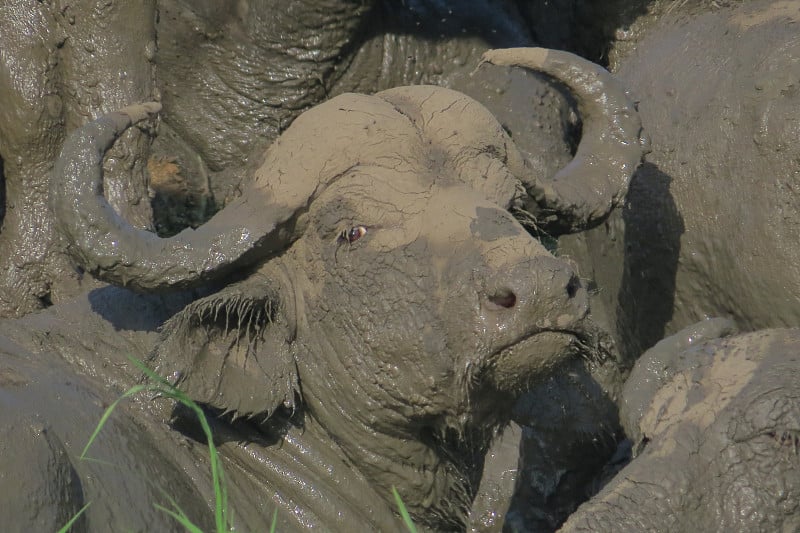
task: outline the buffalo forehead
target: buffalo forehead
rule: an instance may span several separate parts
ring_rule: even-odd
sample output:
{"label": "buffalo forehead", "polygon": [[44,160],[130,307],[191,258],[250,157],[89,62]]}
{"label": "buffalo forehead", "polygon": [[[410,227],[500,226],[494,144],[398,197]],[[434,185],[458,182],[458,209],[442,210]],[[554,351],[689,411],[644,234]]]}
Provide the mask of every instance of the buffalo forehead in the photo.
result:
{"label": "buffalo forehead", "polygon": [[[508,169],[505,163],[509,156],[506,146],[507,139],[500,126],[481,105],[462,95],[439,89],[434,91],[435,99],[424,101],[423,109],[413,112],[413,105],[401,109],[380,98],[354,94],[341,95],[301,115],[268,150],[262,163],[256,172],[256,188],[268,193],[269,197],[291,205],[299,205],[322,188],[329,186],[355,168],[383,168],[395,174],[394,179],[397,185],[417,176],[432,181],[465,183],[480,192],[488,199],[506,208],[521,192],[520,182]],[[455,108],[463,108],[464,114],[453,117],[430,108],[436,101],[450,112]]]}
{"label": "buffalo forehead", "polygon": [[476,206],[476,217],[471,221],[470,228],[473,236],[477,239],[487,241],[494,241],[503,237],[515,237],[520,235],[524,232],[520,225],[509,223],[509,214],[504,210],[498,208],[490,207]]}
{"label": "buffalo forehead", "polygon": [[342,231],[352,226],[363,225],[371,229],[378,228],[390,228],[401,224],[406,219],[421,211],[430,195],[430,187],[415,178],[413,174],[407,176],[379,167],[360,166],[340,178],[335,185],[324,191],[312,206],[312,212],[318,236],[324,239],[338,237]]}
{"label": "buffalo forehead", "polygon": [[329,183],[355,166],[381,164],[403,171],[409,171],[418,165],[414,158],[421,144],[419,133],[412,123],[386,102],[366,95],[346,94],[337,97],[300,115],[292,124],[269,148],[255,174],[257,188],[272,189],[276,198],[283,198],[284,194],[295,194],[295,190],[301,190],[298,194],[308,198],[319,185]]}
{"label": "buffalo forehead", "polygon": [[430,244],[450,246],[477,241],[494,241],[502,237],[511,237],[533,242],[521,226],[509,213],[470,188],[448,180],[444,186],[428,182],[423,178],[406,176],[399,180],[396,173],[378,167],[356,171],[339,181],[336,187],[325,192],[320,199],[316,217],[318,234],[322,237],[338,236],[340,232],[352,226],[362,225],[371,230],[370,240],[378,245],[392,248],[408,244],[424,237]]}
{"label": "buffalo forehead", "polygon": [[427,138],[436,140],[451,157],[457,157],[465,147],[473,147],[482,152],[495,152],[499,159],[506,160],[506,142],[508,138],[499,122],[483,105],[468,96],[453,90],[432,86],[406,86],[383,91],[375,96],[391,103],[398,111],[409,119]]}

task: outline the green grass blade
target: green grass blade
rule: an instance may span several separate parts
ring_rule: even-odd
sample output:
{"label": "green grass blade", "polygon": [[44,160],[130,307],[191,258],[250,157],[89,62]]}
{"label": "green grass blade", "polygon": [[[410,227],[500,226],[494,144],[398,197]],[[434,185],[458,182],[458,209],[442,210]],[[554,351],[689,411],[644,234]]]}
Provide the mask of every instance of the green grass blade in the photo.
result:
{"label": "green grass blade", "polygon": [[87,502],[61,529],[59,529],[57,533],[67,533],[73,525],[86,510],[89,506],[91,502]]}
{"label": "green grass blade", "polygon": [[[172,497],[161,489],[162,496],[171,504],[172,510],[158,504],[154,504],[155,508],[167,514],[172,517],[182,525],[189,531],[193,532],[202,533],[202,529],[195,525]],[[226,531],[222,533],[229,533]]]}
{"label": "green grass blade", "polygon": [[217,531],[228,531],[228,510],[227,489],[217,449],[214,443],[211,429],[204,412],[201,407],[182,392],[171,386],[167,389],[157,387],[162,395],[182,403],[196,414],[208,443],[213,486],[215,493],[215,515]]}
{"label": "green grass blade", "polygon": [[405,525],[410,533],[417,533],[417,530],[399,494],[394,486],[392,488],[392,492],[400,514]]}
{"label": "green grass blade", "polygon": [[128,360],[150,380],[169,389],[177,391],[174,386],[163,377],[156,373],[143,362],[128,355]]}
{"label": "green grass blade", "polygon": [[154,507],[169,515],[182,525],[186,530],[192,533],[203,533],[203,531],[197,526],[179,509],[176,511],[169,509],[155,503]]}
{"label": "green grass blade", "polygon": [[137,385],[130,388],[112,403],[105,411],[89,439],[80,456],[79,459],[84,459],[90,447],[121,400],[131,396],[148,388],[148,385]]}
{"label": "green grass blade", "polygon": [[212,474],[212,481],[215,493],[215,514],[218,531],[227,530],[228,522],[228,510],[227,487],[225,481],[220,459],[215,445],[213,439],[213,434],[203,411],[197,404],[189,400],[191,403],[190,407],[197,415],[208,442],[209,452]]}
{"label": "green grass blade", "polygon": [[[164,378],[155,373],[142,362],[129,356],[128,360],[148,378],[148,383],[136,385],[127,390],[106,409],[83,450],[79,459],[88,459],[86,455],[90,447],[121,400],[143,391],[150,391],[179,402],[194,412],[198,419],[208,443],[213,486],[215,495],[215,524],[217,533],[226,533],[232,530],[232,518],[229,514],[227,488],[224,477],[221,460],[218,453],[210,426],[202,408],[183,392],[177,389]],[[162,506],[156,505],[156,507],[174,518],[188,530],[194,532],[201,532],[178,507],[176,503],[170,499],[175,510],[168,509]],[[85,507],[58,533],[66,532],[83,511]],[[273,532],[275,519],[273,519]]]}
{"label": "green grass blade", "polygon": [[93,463],[113,468],[119,468],[119,465],[116,464],[109,461],[94,458],[86,456],[79,458],[83,461],[89,463]]}
{"label": "green grass blade", "polygon": [[271,524],[270,528],[269,533],[275,533],[277,524],[277,511],[278,511],[277,507],[276,507],[273,513]]}
{"label": "green grass blade", "polygon": [[215,519],[217,532],[229,531],[228,502],[227,487],[225,481],[220,459],[213,438],[212,431],[202,408],[182,391],[176,388],[165,379],[157,374],[142,362],[134,358],[129,357],[130,361],[150,379],[157,384],[151,385],[151,389],[157,391],[164,396],[179,402],[194,412],[198,419],[208,443],[213,485],[215,494]]}

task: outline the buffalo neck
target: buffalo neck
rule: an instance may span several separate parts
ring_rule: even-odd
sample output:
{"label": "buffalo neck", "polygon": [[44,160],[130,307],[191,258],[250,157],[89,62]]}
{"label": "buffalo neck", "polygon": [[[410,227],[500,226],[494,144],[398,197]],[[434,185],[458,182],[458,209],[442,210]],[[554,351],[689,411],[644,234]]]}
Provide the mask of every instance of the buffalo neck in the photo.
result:
{"label": "buffalo neck", "polygon": [[[384,500],[378,497],[362,474],[342,459],[343,454],[324,429],[308,417],[294,417],[300,419],[285,426],[277,442],[253,438],[252,426],[247,424],[218,424],[214,431],[218,438],[226,443],[219,448],[225,462],[225,475],[236,480],[229,485],[236,487],[251,487],[273,501],[262,504],[261,517],[271,517],[274,507],[278,509],[279,525],[295,526],[298,530],[315,529],[327,531],[344,531],[360,529],[393,532],[402,530],[401,523]],[[232,494],[233,505],[239,500]]]}
{"label": "buffalo neck", "polygon": [[[314,423],[326,433],[328,442],[335,443],[342,460],[358,469],[373,491],[389,505],[394,506],[392,487],[406,487],[406,492],[399,494],[417,523],[439,530],[464,527],[482,467],[482,459],[471,461],[452,456],[448,450],[436,445],[432,435],[426,435],[424,427],[414,428],[412,423],[381,405],[380,398],[365,398],[359,390],[355,390],[344,381],[340,381],[335,368],[318,362],[310,365],[299,364],[303,403]],[[303,388],[304,382],[326,383],[324,398],[317,394],[317,386]],[[483,447],[479,445],[481,449],[469,458],[483,458]]]}

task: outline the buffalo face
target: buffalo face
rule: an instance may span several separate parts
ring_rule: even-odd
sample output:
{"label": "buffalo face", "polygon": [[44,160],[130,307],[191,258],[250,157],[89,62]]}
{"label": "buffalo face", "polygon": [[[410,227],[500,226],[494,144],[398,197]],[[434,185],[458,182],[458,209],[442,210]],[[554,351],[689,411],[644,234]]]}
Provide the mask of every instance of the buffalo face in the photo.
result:
{"label": "buffalo face", "polygon": [[442,177],[423,179],[413,176],[402,179],[377,169],[358,169],[320,197],[309,214],[307,234],[283,259],[302,298],[307,331],[321,327],[323,333],[310,335],[316,345],[309,351],[331,354],[335,360],[347,360],[352,353],[362,354],[364,361],[352,369],[355,383],[365,383],[383,375],[395,382],[398,397],[403,400],[392,409],[410,417],[403,405],[413,407],[414,414],[452,415],[454,419],[470,412],[467,404],[452,405],[444,398],[437,408],[441,390],[468,389],[479,382],[509,392],[524,388],[530,375],[555,365],[573,343],[579,322],[587,313],[585,293],[567,265],[555,259],[507,212],[461,184]]}
{"label": "buffalo face", "polygon": [[310,214],[306,236],[283,260],[301,294],[297,364],[304,402],[353,462],[389,496],[392,486],[407,487],[410,480],[417,491],[401,490],[405,502],[426,522],[447,517],[446,505],[462,504],[465,513],[477,487],[484,454],[495,431],[509,418],[512,401],[538,375],[580,349],[585,334],[586,294],[567,265],[555,259],[506,212],[463,185],[444,179],[404,179],[366,169],[342,179],[336,188],[319,198]]}
{"label": "buffalo face", "polygon": [[191,304],[166,324],[153,364],[197,401],[240,415],[279,415],[321,438],[387,500],[396,486],[418,520],[436,529],[463,527],[490,440],[509,416],[511,403],[536,377],[578,351],[591,356],[593,337],[588,332],[586,295],[568,265],[552,256],[515,221],[507,209],[524,210],[550,228],[575,229],[597,223],[624,196],[628,180],[641,155],[640,128],[632,105],[604,70],[568,54],[515,50],[488,55],[486,60],[543,69],[574,88],[584,120],[584,135],[573,162],[553,178],[536,175],[498,122],[476,102],[459,93],[435,87],[404,87],[369,96],[344,94],[300,116],[264,155],[246,193],[199,228],[163,240],[137,230],[115,215],[98,195],[103,152],[123,129],[157,110],[157,105],[135,106],[89,123],[70,138],[56,167],[53,196],[71,253],[90,273],[145,292],[223,281],[226,287]]}
{"label": "buffalo face", "polygon": [[241,415],[268,414],[283,405],[301,409],[336,442],[346,456],[388,498],[392,486],[418,488],[412,492],[401,491],[407,505],[432,526],[458,525],[465,517],[479,480],[483,458],[493,436],[509,418],[513,400],[536,378],[568,356],[586,352],[591,340],[586,293],[567,264],[553,257],[509,213],[472,188],[449,176],[402,174],[377,166],[352,169],[319,195],[301,221],[303,237],[248,278],[194,304],[169,323],[157,355],[161,372],[174,377],[194,398]]}

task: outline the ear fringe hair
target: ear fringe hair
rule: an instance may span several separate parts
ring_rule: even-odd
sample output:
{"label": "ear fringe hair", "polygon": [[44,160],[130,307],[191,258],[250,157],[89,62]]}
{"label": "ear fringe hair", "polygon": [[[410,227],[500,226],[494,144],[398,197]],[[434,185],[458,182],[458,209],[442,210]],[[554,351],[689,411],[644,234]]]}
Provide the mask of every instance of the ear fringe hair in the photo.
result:
{"label": "ear fringe hair", "polygon": [[190,332],[200,327],[210,332],[216,328],[223,338],[235,330],[235,348],[244,342],[249,353],[255,349],[258,342],[262,340],[267,325],[273,322],[277,309],[273,299],[261,295],[255,297],[237,292],[222,290],[221,292],[193,302],[166,323],[162,331],[162,337],[181,342],[189,337]]}

